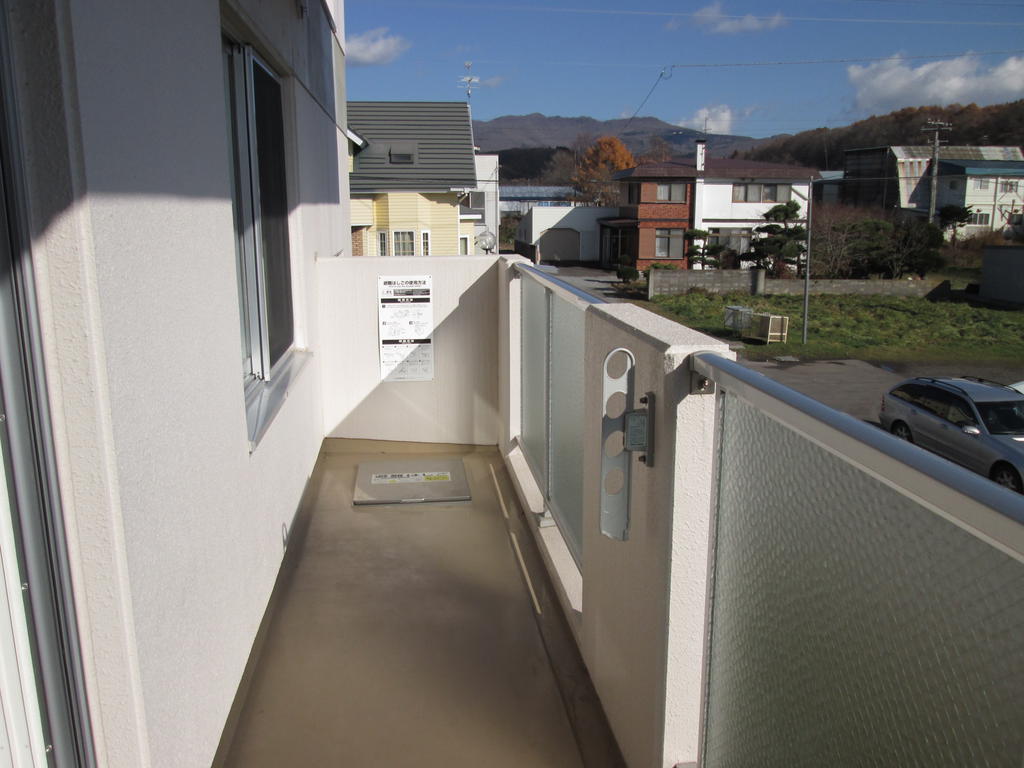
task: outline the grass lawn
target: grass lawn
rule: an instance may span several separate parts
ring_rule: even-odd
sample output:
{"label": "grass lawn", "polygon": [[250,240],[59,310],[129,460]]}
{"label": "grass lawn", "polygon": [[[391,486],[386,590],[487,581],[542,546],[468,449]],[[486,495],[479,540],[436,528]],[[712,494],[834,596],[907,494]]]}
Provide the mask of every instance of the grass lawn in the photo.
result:
{"label": "grass lawn", "polygon": [[727,305],[743,305],[757,311],[789,316],[789,343],[764,345],[756,341],[746,341],[745,357],[754,360],[792,354],[802,360],[821,359],[857,359],[873,362],[924,362],[953,360],[968,362],[1019,362],[1024,360],[1024,310],[1003,310],[971,305],[965,302],[933,302],[925,299],[896,297],[811,295],[810,299],[808,344],[802,344],[803,300],[801,296],[752,296],[745,294],[718,295],[695,292],[687,295],[655,297],[653,301],[638,303],[671,319],[719,338],[735,340],[739,335],[723,326],[724,310]]}

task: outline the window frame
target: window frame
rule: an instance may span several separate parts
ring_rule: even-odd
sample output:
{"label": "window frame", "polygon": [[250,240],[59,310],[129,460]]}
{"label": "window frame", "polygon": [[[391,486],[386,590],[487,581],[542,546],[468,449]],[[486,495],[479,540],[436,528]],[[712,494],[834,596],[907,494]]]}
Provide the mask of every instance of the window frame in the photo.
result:
{"label": "window frame", "polygon": [[991,215],[987,212],[971,212],[969,216],[968,226],[990,226],[991,220]]}
{"label": "window frame", "polygon": [[[732,202],[737,203],[762,203],[763,185],[757,182],[738,182],[733,184]],[[750,191],[756,187],[757,189],[757,200],[750,200]],[[743,194],[738,194],[741,189]]]}
{"label": "window frame", "polygon": [[[285,235],[283,259],[287,262],[287,285],[279,285],[268,279],[266,243],[264,242],[262,196],[268,191],[261,188],[257,128],[255,75],[257,68],[277,85],[280,99],[282,162],[287,159],[285,86],[282,77],[249,46],[224,35],[225,79],[226,97],[229,101],[229,126],[231,141],[231,159],[241,326],[243,349],[243,375],[248,396],[255,385],[272,381],[279,375],[296,345],[290,230],[287,212],[283,217]],[[271,290],[288,294],[288,305],[292,314],[289,341],[276,357],[272,357],[270,320]],[[285,162],[280,192],[287,203],[289,198],[288,169]]]}
{"label": "window frame", "polygon": [[420,247],[422,256],[430,256],[431,248],[431,241],[430,243],[431,234],[431,230],[420,230]]}
{"label": "window frame", "polygon": [[[687,185],[683,182],[658,182],[656,190],[656,198],[658,202],[664,202],[685,203],[687,200]],[[665,191],[663,197],[663,188]]]}
{"label": "window frame", "polygon": [[[679,228],[655,228],[655,239],[654,260],[679,260],[685,257],[685,229]],[[659,241],[666,240],[665,256],[659,255]],[[678,245],[679,255],[673,257],[672,252],[674,244]]]}
{"label": "window frame", "polygon": [[389,243],[388,232],[380,229],[377,234],[377,241],[378,255],[382,257],[387,257],[388,255]]}
{"label": "window frame", "polygon": [[472,255],[469,235],[459,235],[459,256],[467,256]]}
{"label": "window frame", "polygon": [[[761,198],[760,202],[783,203],[790,201],[792,198],[792,185],[787,183],[774,182],[770,183],[761,183]],[[774,191],[770,197],[767,191],[771,187]],[[779,194],[784,190],[785,194]]]}
{"label": "window frame", "polygon": [[[408,257],[416,255],[416,232],[413,230],[393,230],[391,233],[392,254],[397,257]],[[407,235],[409,239],[408,243],[409,249],[409,253],[399,253],[399,235]]]}
{"label": "window frame", "polygon": [[1001,180],[1000,185],[1000,194],[1016,194],[1019,189],[1019,182],[1016,180]]}

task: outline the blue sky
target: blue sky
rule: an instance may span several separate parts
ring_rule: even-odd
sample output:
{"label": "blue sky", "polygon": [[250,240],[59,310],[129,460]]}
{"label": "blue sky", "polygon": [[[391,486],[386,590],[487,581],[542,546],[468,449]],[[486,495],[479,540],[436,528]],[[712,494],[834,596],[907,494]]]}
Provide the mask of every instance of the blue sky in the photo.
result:
{"label": "blue sky", "polygon": [[[484,120],[507,114],[586,115],[601,119],[631,116],[635,111],[681,125],[703,128],[706,117],[710,131],[759,137],[825,126],[833,127],[905,106],[974,102],[983,105],[1024,98],[1024,0],[864,0],[671,2],[667,0],[555,0],[548,2],[434,2],[430,0],[346,0],[348,98],[355,100],[464,100],[458,85],[468,60],[481,83],[472,95],[473,117]],[[829,63],[763,65],[768,62],[824,61]]]}

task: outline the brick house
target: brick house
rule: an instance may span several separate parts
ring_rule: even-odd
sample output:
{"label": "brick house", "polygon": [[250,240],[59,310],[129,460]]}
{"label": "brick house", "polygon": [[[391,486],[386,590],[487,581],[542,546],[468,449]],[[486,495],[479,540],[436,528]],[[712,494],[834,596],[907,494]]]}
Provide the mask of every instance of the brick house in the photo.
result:
{"label": "brick house", "polygon": [[669,262],[685,269],[688,265],[685,231],[693,226],[693,203],[697,173],[696,166],[691,163],[670,161],[643,165],[619,172],[614,176],[623,186],[622,194],[626,204],[620,207],[618,217],[606,219],[601,222],[601,265],[631,264],[642,271],[655,262]]}

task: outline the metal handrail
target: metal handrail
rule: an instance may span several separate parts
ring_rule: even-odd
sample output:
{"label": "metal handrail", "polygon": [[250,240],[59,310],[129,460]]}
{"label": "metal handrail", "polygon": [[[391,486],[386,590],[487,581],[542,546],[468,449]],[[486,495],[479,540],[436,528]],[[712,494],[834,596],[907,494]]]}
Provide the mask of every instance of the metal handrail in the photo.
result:
{"label": "metal handrail", "polygon": [[536,267],[519,262],[512,264],[517,271],[530,273],[538,278],[553,284],[570,293],[576,297],[590,304],[601,304],[608,303],[606,300],[592,295],[570,284],[563,280],[541,270]]}
{"label": "metal handrail", "polygon": [[897,438],[880,429],[821,403],[736,362],[710,352],[694,354],[690,366],[697,373],[759,408],[769,416],[800,433],[825,449],[858,466],[879,480],[991,544],[1019,561],[1024,561],[1024,496],[1001,487],[982,476]]}

